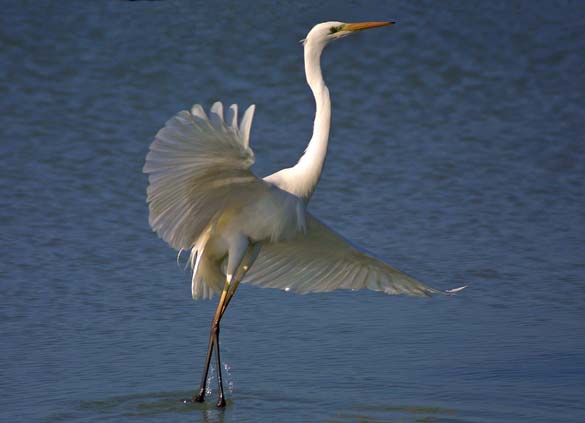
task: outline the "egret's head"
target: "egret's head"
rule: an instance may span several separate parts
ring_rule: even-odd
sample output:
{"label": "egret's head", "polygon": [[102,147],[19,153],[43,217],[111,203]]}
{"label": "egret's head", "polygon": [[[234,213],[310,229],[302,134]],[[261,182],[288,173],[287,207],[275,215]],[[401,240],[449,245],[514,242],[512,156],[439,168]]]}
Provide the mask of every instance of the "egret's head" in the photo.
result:
{"label": "egret's head", "polygon": [[372,22],[350,23],[332,21],[318,24],[311,29],[306,38],[302,40],[304,44],[311,43],[325,45],[331,41],[339,39],[353,33],[367,29],[391,25],[395,22]]}

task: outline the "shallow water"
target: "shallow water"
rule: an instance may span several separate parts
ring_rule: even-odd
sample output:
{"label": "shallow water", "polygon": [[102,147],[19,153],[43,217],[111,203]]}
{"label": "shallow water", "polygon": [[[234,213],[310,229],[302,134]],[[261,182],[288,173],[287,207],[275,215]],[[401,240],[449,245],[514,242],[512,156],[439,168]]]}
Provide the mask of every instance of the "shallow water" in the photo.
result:
{"label": "shallow water", "polygon": [[[356,2],[343,6],[335,2],[281,4],[255,3],[121,2],[16,2],[4,4],[0,20],[0,103],[2,107],[1,177],[0,350],[0,420],[9,421],[370,422],[579,422],[585,420],[585,278],[585,144],[583,140],[585,8],[581,2]],[[390,296],[364,291],[300,296],[242,285],[222,325],[222,358],[230,367],[227,409],[214,409],[216,386],[205,405],[186,405],[176,401],[192,395],[198,383],[215,302],[192,302],[188,272],[175,264],[175,253],[148,229],[143,162],[149,143],[166,119],[195,102],[210,105],[214,100],[258,105],[252,135],[259,176],[292,164],[310,137],[313,103],[304,81],[300,40],[314,23],[334,19],[350,21],[393,19],[398,25],[344,39],[324,52],[325,76],[332,94],[334,119],[328,163],[310,209],[347,236],[436,288],[470,285],[460,296],[430,300]]]}

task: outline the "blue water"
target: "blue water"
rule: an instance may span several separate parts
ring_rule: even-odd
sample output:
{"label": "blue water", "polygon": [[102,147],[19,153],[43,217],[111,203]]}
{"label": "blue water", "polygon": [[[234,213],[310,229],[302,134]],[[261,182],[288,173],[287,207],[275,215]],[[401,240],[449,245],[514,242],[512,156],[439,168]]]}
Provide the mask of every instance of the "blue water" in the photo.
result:
{"label": "blue water", "polygon": [[[313,2],[3,2],[0,23],[1,166],[0,171],[0,420],[8,422],[425,422],[585,422],[585,96],[585,2],[467,1]],[[310,136],[314,105],[303,75],[301,39],[313,24],[331,19],[353,21],[392,19],[399,24],[343,39],[325,51],[324,72],[333,100],[333,128],[327,165],[310,210],[348,237],[437,289],[469,284],[459,296],[427,300],[361,291],[300,295],[242,285],[222,321],[222,358],[230,368],[226,383],[228,407],[215,410],[216,385],[207,404],[186,406],[175,401],[192,395],[197,388],[215,302],[192,302],[189,273],[175,263],[175,253],[149,230],[145,200],[146,176],[140,172],[153,135],[171,115],[197,102],[209,105],[215,100],[258,105],[251,139],[257,158],[256,173],[264,175],[295,162]]]}

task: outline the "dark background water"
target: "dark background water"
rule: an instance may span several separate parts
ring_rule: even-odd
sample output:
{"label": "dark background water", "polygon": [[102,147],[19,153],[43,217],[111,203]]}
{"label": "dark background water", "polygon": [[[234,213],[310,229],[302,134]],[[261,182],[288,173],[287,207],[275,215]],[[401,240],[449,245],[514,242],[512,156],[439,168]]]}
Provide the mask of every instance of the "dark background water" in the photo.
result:
{"label": "dark background water", "polygon": [[[3,2],[0,17],[0,103],[1,109],[0,238],[0,421],[378,422],[580,422],[585,420],[585,200],[584,90],[585,3],[577,1],[477,1],[302,2]],[[334,119],[328,164],[310,209],[337,229],[435,288],[470,285],[460,296],[427,300],[360,291],[300,296],[242,285],[223,322],[223,358],[230,367],[228,408],[219,412],[212,404],[185,407],[174,400],[192,395],[198,382],[215,302],[192,302],[188,274],[175,264],[175,253],[149,230],[145,200],[146,177],[140,171],[152,136],[170,116],[196,102],[209,105],[215,100],[258,105],[251,139],[257,158],[256,173],[263,175],[294,163],[309,139],[314,110],[311,95],[304,82],[301,40],[314,23],[330,20],[355,21],[396,19],[398,25],[345,38],[327,49],[324,58],[325,76],[332,94]]]}

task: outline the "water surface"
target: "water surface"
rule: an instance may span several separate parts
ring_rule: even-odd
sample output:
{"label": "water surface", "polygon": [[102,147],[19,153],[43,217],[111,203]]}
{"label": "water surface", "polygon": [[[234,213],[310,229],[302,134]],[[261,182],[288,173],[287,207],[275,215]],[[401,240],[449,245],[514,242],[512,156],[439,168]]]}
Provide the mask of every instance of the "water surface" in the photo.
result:
{"label": "water surface", "polygon": [[[579,422],[584,420],[585,370],[585,200],[584,87],[585,8],[581,2],[348,2],[241,3],[121,2],[13,2],[4,4],[0,20],[0,98],[2,126],[0,189],[1,252],[0,275],[0,416],[2,421],[353,422]],[[429,300],[390,296],[363,291],[300,296],[242,285],[223,322],[222,357],[230,367],[228,405],[224,411],[214,409],[215,385],[208,404],[187,407],[175,400],[192,395],[198,382],[215,302],[192,302],[188,272],[175,264],[175,253],[149,230],[142,165],[152,137],[170,116],[196,102],[209,105],[214,101],[258,105],[251,140],[258,159],[254,169],[260,176],[294,163],[310,137],[314,108],[303,74],[301,39],[314,23],[333,19],[353,21],[393,19],[399,24],[342,40],[325,51],[324,67],[333,102],[333,126],[328,163],[310,209],[340,232],[438,289],[470,284],[461,296]]]}

